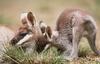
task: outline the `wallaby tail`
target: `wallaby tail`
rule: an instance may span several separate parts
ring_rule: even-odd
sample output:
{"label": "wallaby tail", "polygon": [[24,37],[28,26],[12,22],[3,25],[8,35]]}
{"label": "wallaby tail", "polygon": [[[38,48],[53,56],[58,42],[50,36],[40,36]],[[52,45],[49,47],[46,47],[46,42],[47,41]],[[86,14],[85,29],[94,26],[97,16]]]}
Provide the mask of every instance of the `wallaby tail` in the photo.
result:
{"label": "wallaby tail", "polygon": [[85,19],[85,28],[87,32],[88,33],[86,37],[87,37],[89,43],[92,50],[98,55],[100,55],[100,51],[98,49],[97,51],[96,44],[96,35],[97,27],[95,22],[92,17],[89,16],[89,17]]}

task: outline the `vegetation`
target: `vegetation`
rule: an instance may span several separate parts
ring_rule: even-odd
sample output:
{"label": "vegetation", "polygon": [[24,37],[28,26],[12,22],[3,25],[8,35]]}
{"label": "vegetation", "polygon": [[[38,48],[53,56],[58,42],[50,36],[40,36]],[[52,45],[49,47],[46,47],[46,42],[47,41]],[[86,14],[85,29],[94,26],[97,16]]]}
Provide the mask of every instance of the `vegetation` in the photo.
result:
{"label": "vegetation", "polygon": [[[82,41],[80,45],[79,56],[80,56],[77,60],[69,61],[63,59],[61,55],[60,57],[60,55],[57,51],[57,49],[53,47],[48,50],[44,52],[41,52],[39,55],[38,53],[34,51],[32,54],[28,54],[24,52],[24,50],[20,47],[21,48],[14,47],[10,47],[12,46],[5,48],[6,50],[4,55],[3,56],[3,63],[2,64],[4,63],[5,64],[5,63],[10,64],[100,64],[100,58],[98,56],[94,55],[94,52],[93,54],[87,43],[85,39],[82,39]],[[85,42],[84,44],[82,43]],[[88,45],[85,45],[86,44]]]}
{"label": "vegetation", "polygon": [[52,48],[45,52],[43,52],[39,54],[36,52],[31,53],[33,54],[25,54],[22,48],[10,47],[11,48],[7,48],[5,53],[4,56],[3,61],[4,59],[4,63],[15,64],[60,64],[64,63],[61,57],[62,56],[59,56],[56,49],[54,48]]}

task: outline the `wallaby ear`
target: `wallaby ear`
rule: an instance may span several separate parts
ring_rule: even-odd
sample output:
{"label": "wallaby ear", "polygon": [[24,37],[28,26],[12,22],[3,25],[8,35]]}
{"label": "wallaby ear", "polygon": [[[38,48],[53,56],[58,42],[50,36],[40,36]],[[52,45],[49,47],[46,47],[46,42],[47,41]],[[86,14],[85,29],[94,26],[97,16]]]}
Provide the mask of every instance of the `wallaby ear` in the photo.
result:
{"label": "wallaby ear", "polygon": [[28,28],[28,29],[32,29],[34,26],[35,21],[35,17],[33,16],[32,12],[28,12],[26,13],[22,13],[21,16],[21,20],[22,24]]}
{"label": "wallaby ear", "polygon": [[27,18],[32,25],[34,25],[35,18],[32,13],[33,12],[28,12],[27,17]]}
{"label": "wallaby ear", "polygon": [[46,31],[49,37],[51,38],[52,32],[51,27],[49,26],[47,26]]}
{"label": "wallaby ear", "polygon": [[23,25],[25,26],[25,25],[29,26],[32,25],[30,26],[34,25],[35,18],[32,13],[33,12],[28,12],[26,13],[22,13],[20,18]]}
{"label": "wallaby ear", "polygon": [[45,33],[47,26],[43,21],[40,21],[39,24],[40,28],[42,33]]}
{"label": "wallaby ear", "polygon": [[[41,31],[43,34],[48,35],[49,38],[51,38],[52,32],[51,28],[49,28],[51,27],[47,25],[42,21],[41,20],[39,24],[40,24]],[[45,34],[45,33],[46,33],[47,34]]]}

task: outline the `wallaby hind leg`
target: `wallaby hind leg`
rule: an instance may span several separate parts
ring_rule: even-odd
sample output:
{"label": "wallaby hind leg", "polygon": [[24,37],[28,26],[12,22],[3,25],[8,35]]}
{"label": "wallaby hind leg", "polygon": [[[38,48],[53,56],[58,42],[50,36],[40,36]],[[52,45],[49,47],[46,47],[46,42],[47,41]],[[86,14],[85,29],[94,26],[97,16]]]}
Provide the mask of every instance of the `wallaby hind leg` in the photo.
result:
{"label": "wallaby hind leg", "polygon": [[[80,39],[81,39],[83,30],[78,27],[74,27],[72,32],[73,34],[72,41],[72,45],[70,53],[71,54],[64,59],[66,59],[70,60],[70,61],[74,59],[77,59],[78,57],[78,47]],[[66,52],[66,51],[65,50],[65,52]]]}
{"label": "wallaby hind leg", "polygon": [[[78,58],[78,50],[80,50],[78,48],[79,43],[82,36],[83,29],[82,28],[81,29],[79,27],[75,27],[73,28],[73,40],[72,43],[73,43],[72,51],[70,56],[74,59],[74,58]],[[81,26],[80,26],[81,27]]]}

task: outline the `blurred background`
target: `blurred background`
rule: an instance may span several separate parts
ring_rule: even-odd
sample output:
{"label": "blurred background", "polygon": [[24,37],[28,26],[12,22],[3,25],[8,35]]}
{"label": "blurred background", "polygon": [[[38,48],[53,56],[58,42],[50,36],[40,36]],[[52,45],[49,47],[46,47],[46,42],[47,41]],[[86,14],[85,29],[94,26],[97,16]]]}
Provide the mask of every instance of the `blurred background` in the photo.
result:
{"label": "blurred background", "polygon": [[99,43],[98,47],[100,47],[100,27],[99,29],[100,25],[100,17],[99,19],[100,15],[100,0],[0,0],[0,25],[4,25],[9,26],[9,27],[14,29],[15,30],[21,25],[20,16],[21,13],[29,11],[32,11],[35,16],[37,21],[43,20],[45,22],[53,28],[55,27],[55,24],[58,17],[62,11],[66,8],[69,8],[67,9],[71,8],[71,9],[75,8],[79,8],[85,10],[91,14],[93,16],[97,23],[98,27],[97,42],[98,45]]}

